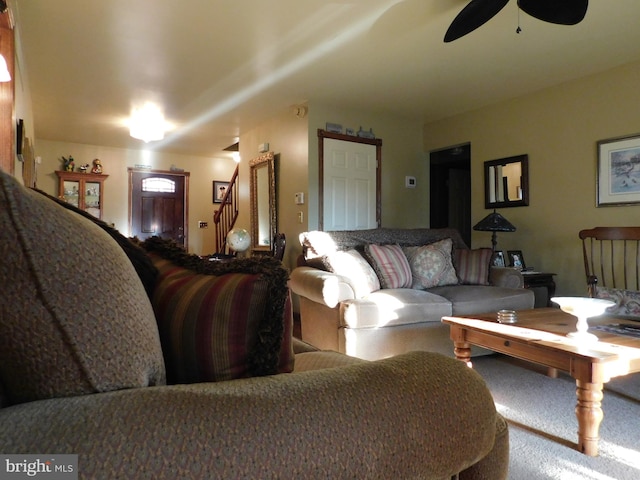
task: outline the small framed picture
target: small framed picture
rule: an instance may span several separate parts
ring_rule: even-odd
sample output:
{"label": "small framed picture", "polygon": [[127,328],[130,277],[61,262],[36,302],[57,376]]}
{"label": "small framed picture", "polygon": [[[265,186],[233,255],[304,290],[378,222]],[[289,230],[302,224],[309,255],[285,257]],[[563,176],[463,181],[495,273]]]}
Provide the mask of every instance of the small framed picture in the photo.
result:
{"label": "small framed picture", "polygon": [[509,266],[521,270],[526,270],[526,266],[522,252],[518,250],[511,251],[507,251],[508,256],[509,260]]}
{"label": "small framed picture", "polygon": [[491,261],[491,266],[498,267],[505,267],[505,259],[503,251],[495,251],[493,254]]}
{"label": "small framed picture", "polygon": [[223,198],[224,198],[228,188],[230,182],[222,181],[213,181],[213,203],[222,203]]}

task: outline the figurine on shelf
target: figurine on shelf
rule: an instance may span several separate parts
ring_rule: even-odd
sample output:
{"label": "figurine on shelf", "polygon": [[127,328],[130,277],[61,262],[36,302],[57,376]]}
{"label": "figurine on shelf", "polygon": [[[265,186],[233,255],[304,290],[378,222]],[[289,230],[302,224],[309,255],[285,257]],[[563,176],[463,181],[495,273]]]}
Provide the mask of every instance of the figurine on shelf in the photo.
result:
{"label": "figurine on shelf", "polygon": [[81,173],[86,173],[88,168],[89,168],[89,164],[88,163],[80,166],[79,169]]}
{"label": "figurine on shelf", "polygon": [[75,167],[75,165],[73,157],[70,154],[68,158],[66,158],[63,156],[61,157],[63,164],[64,171],[69,172],[73,172]]}
{"label": "figurine on shelf", "polygon": [[93,167],[91,171],[91,173],[96,174],[102,174],[102,168],[101,161],[97,158],[93,160]]}

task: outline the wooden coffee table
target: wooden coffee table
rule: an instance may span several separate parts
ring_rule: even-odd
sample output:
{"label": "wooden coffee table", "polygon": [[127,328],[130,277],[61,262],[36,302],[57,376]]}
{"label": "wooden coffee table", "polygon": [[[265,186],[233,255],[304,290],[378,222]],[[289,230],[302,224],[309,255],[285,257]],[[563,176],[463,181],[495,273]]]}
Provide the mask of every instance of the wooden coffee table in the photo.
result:
{"label": "wooden coffee table", "polygon": [[567,338],[566,334],[575,330],[576,318],[555,308],[540,308],[517,312],[518,324],[508,325],[496,323],[496,313],[476,315],[472,317],[443,317],[442,321],[450,325],[450,336],[453,342],[456,358],[471,366],[470,349],[471,345],[481,346],[497,352],[555,369],[567,372],[576,380],[577,390],[576,416],[578,423],[578,450],[587,455],[594,456],[598,455],[599,426],[603,418],[601,403],[603,396],[603,385],[612,378],[640,371],[640,338],[625,336],[593,330],[592,326],[618,323],[640,326],[640,322],[636,322],[608,317],[589,319],[590,332],[598,336],[599,341],[588,345],[579,345]]}

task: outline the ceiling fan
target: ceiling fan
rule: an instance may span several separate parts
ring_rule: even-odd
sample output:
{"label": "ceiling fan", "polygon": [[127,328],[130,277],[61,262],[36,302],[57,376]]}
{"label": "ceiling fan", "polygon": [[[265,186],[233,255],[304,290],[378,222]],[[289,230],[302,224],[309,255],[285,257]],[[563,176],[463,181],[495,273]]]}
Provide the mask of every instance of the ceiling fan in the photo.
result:
{"label": "ceiling fan", "polygon": [[[586,14],[589,0],[517,0],[518,7],[529,15],[546,22],[565,25],[574,25],[582,21]],[[509,0],[472,0],[456,17],[445,34],[444,42],[451,42],[471,32],[486,23],[505,7]]]}

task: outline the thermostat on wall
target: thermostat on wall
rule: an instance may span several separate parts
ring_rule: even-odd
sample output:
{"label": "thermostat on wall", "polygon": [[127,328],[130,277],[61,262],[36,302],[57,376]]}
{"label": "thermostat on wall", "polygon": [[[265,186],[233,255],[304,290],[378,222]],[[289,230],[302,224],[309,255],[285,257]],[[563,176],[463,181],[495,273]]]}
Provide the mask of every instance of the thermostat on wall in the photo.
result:
{"label": "thermostat on wall", "polygon": [[416,186],[416,178],[412,176],[406,176],[405,179],[405,187],[408,188],[415,188]]}

